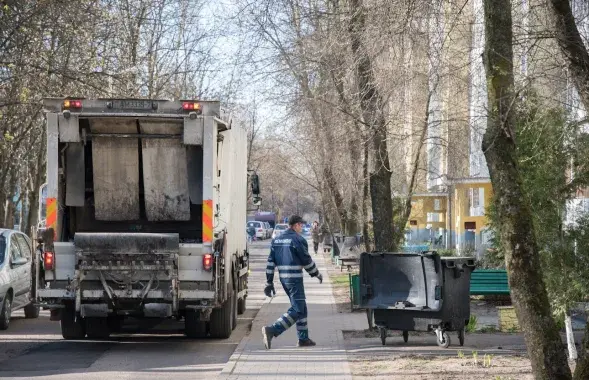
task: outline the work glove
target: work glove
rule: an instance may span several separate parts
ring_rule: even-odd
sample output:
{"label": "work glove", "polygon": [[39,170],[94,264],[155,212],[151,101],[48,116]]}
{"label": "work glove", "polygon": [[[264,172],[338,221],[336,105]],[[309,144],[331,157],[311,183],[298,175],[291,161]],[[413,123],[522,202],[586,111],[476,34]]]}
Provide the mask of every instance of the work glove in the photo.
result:
{"label": "work glove", "polygon": [[275,289],[273,284],[266,284],[265,288],[264,289],[264,294],[268,297],[272,297],[276,294]]}
{"label": "work glove", "polygon": [[323,278],[322,274],[320,273],[316,276],[320,283],[321,284],[322,284]]}

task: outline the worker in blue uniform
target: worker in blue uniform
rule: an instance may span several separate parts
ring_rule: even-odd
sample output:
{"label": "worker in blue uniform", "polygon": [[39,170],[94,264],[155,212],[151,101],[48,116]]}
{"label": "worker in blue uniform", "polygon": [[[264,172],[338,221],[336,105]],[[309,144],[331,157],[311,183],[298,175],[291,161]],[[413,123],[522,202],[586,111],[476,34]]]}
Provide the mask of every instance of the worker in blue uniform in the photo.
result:
{"label": "worker in blue uniform", "polygon": [[298,342],[299,347],[316,346],[315,342],[309,338],[307,319],[307,310],[302,269],[304,268],[311,277],[315,277],[322,283],[323,278],[316,265],[308,252],[308,245],[306,239],[300,235],[306,222],[298,215],[294,215],[288,220],[289,228],[272,242],[266,270],[267,282],[264,290],[265,296],[272,297],[275,293],[273,282],[275,269],[278,269],[280,281],[285,292],[290,299],[291,307],[273,324],[262,328],[263,339],[266,348],[270,350],[272,339],[278,336],[295,324],[297,328]]}

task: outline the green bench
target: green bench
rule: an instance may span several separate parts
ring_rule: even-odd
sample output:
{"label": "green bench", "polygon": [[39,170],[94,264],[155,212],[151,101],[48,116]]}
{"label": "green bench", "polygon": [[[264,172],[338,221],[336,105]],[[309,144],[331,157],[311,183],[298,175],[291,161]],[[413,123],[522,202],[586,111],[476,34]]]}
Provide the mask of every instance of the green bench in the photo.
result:
{"label": "green bench", "polygon": [[471,273],[470,290],[470,295],[510,295],[510,290],[506,270],[484,269],[477,269]]}

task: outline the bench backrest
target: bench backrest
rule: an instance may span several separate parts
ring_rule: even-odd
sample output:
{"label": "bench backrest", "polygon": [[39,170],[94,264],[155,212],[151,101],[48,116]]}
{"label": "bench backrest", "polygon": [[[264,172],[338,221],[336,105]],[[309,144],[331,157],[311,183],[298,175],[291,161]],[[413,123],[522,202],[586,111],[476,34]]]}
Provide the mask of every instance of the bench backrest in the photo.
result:
{"label": "bench backrest", "polygon": [[492,295],[509,294],[510,292],[506,270],[486,269],[479,269],[472,272],[470,284],[470,295]]}

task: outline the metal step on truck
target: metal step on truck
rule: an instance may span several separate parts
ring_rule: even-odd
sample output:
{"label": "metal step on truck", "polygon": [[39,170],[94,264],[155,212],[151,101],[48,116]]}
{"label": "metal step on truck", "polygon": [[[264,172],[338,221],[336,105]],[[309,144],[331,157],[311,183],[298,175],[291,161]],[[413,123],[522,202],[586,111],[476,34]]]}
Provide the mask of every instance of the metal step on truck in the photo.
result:
{"label": "metal step on truck", "polygon": [[[50,98],[43,101],[47,131],[47,183],[44,192],[46,229],[38,233],[42,238],[42,254],[36,269],[38,274],[38,305],[51,310],[51,320],[60,321],[64,339],[105,338],[120,329],[125,319],[131,317],[155,321],[167,318],[184,319],[185,335],[194,338],[206,337],[227,338],[235,327],[237,315],[245,311],[248,280],[248,258],[246,233],[243,225],[246,219],[248,175],[246,131],[220,119],[220,102],[117,99]],[[259,186],[256,174],[251,179],[255,201],[259,203]]]}

